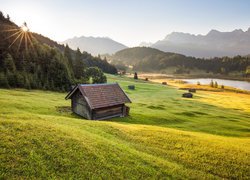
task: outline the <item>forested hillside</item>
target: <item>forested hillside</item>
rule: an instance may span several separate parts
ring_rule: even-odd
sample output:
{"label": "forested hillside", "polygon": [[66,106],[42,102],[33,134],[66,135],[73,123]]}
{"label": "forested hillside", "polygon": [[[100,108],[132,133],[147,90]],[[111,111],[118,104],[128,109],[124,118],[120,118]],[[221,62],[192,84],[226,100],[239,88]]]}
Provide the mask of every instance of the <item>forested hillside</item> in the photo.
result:
{"label": "forested hillside", "polygon": [[93,83],[106,82],[106,78],[102,71],[113,74],[118,73],[115,67],[99,57],[94,57],[85,52],[82,53],[78,48],[77,52],[72,50],[67,46],[60,45],[54,41],[50,40],[50,39],[38,34],[30,32],[25,22],[22,27],[18,27],[15,23],[11,22],[10,17],[4,17],[0,11],[0,87],[14,87],[32,89],[61,90],[62,91],[68,90],[72,84],[81,83],[89,83],[89,78],[92,77]]}
{"label": "forested hillside", "polygon": [[237,56],[232,58],[228,57],[207,59],[204,59],[192,57],[188,57],[180,54],[172,53],[166,53],[156,49],[147,47],[137,47],[133,48],[126,49],[118,52],[113,56],[109,59],[115,64],[119,64],[132,65],[134,70],[147,71],[156,71],[163,70],[169,67],[175,67],[176,69],[175,73],[188,73],[194,69],[199,69],[208,72],[218,73],[223,74],[227,74],[231,72],[241,72],[246,75],[250,74],[249,73],[250,63],[250,58],[246,56]]}

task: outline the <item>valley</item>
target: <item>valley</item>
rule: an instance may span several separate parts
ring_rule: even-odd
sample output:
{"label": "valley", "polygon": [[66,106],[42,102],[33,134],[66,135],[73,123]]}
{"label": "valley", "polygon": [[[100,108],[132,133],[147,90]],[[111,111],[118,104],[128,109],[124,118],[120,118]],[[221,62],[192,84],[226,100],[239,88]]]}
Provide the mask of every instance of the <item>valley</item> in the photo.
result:
{"label": "valley", "polygon": [[[63,100],[67,93],[61,93],[48,91],[15,89],[10,90],[0,89],[0,127],[1,131],[0,146],[0,178],[21,178],[25,179],[36,178],[91,178],[145,178],[210,179],[232,179],[236,178],[245,179],[249,176],[250,149],[249,132],[250,105],[248,100],[250,95],[227,92],[211,92],[199,91],[195,94],[193,99],[187,99],[180,97],[184,90],[178,90],[174,87],[119,76],[107,75],[109,83],[118,82],[132,100],[130,116],[125,118],[116,118],[108,120],[98,121],[85,120],[71,113],[66,107],[70,107],[70,101]],[[136,90],[130,90],[126,87],[131,84],[135,85]]]}

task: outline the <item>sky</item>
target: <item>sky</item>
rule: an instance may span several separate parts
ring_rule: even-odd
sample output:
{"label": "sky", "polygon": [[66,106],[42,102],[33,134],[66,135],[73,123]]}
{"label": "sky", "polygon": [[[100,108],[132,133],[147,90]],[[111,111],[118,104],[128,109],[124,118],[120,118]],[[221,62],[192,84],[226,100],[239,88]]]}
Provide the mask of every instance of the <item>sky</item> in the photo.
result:
{"label": "sky", "polygon": [[182,32],[194,34],[207,34],[212,28],[221,31],[231,31],[235,29],[240,29],[247,30],[250,26],[250,0],[64,0],[0,0],[0,10],[6,15],[8,13],[12,21],[21,26],[25,21],[31,31],[39,33],[59,42],[63,41],[70,38],[82,36],[107,37],[124,44],[130,47],[137,46],[142,42],[154,42],[164,39],[166,35],[172,32]]}

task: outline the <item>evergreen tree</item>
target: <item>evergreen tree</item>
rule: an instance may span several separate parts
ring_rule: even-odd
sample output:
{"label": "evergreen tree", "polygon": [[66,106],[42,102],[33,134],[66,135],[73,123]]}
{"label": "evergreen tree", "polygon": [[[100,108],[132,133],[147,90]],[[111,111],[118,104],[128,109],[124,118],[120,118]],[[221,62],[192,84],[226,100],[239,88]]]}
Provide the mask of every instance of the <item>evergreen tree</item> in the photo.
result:
{"label": "evergreen tree", "polygon": [[9,86],[12,87],[16,87],[17,86],[16,77],[15,73],[9,72],[7,72],[6,75],[8,82]]}
{"label": "evergreen tree", "polygon": [[247,66],[246,69],[246,73],[245,71],[246,76],[250,76],[250,66]]}
{"label": "evergreen tree", "polygon": [[31,89],[30,82],[30,81],[27,75],[25,75],[24,80],[24,88],[29,89]]}
{"label": "evergreen tree", "polygon": [[134,79],[138,79],[138,76],[136,71],[134,74]]}
{"label": "evergreen tree", "polygon": [[215,81],[214,86],[216,88],[218,88],[218,85],[217,81]]}
{"label": "evergreen tree", "polygon": [[16,87],[20,88],[24,88],[25,86],[25,79],[23,75],[21,74],[23,73],[18,72],[15,74],[16,80]]}
{"label": "evergreen tree", "polygon": [[75,56],[74,72],[75,78],[79,79],[83,77],[84,77],[84,71],[85,67],[84,63],[82,59],[82,55],[79,48],[78,47],[75,55]]}
{"label": "evergreen tree", "polygon": [[9,87],[8,81],[5,74],[4,73],[0,73],[0,87],[6,88],[10,88]]}
{"label": "evergreen tree", "polygon": [[8,53],[5,58],[4,61],[4,65],[6,73],[7,72],[15,72],[16,71],[16,67],[14,63],[14,61],[11,55]]}
{"label": "evergreen tree", "polygon": [[68,62],[69,67],[70,71],[70,72],[73,78],[74,73],[73,75],[73,60],[70,49],[67,43],[64,49],[64,55]]}
{"label": "evergreen tree", "polygon": [[211,80],[210,85],[212,87],[214,87],[214,84],[213,80]]}

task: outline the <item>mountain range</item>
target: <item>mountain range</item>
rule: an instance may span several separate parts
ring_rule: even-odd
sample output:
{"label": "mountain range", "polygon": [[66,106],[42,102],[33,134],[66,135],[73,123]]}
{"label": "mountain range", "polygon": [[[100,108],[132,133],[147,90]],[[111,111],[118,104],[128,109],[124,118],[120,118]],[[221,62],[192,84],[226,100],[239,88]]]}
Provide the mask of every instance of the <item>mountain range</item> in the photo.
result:
{"label": "mountain range", "polygon": [[174,32],[168,35],[162,40],[155,42],[151,47],[167,52],[172,52],[184,54],[184,55],[205,58],[215,57],[230,56],[241,55],[245,55],[249,54],[250,50],[250,28],[245,32],[240,29],[229,32],[222,32],[215,30],[211,30],[208,34],[204,35],[194,35],[186,33]]}
{"label": "mountain range", "polygon": [[[207,58],[228,56],[232,57],[238,55],[246,55],[250,53],[250,28],[246,31],[239,29],[235,30],[231,32],[221,32],[216,30],[212,30],[205,35],[195,35],[187,33],[179,32],[174,32],[168,35],[162,40],[155,42],[157,43],[143,42],[138,45],[141,47],[150,47],[158,49],[165,52],[170,52],[183,54],[187,56],[191,56],[199,58]],[[71,39],[66,40],[61,43],[68,44],[71,48],[76,49],[79,47],[81,51],[86,51],[94,55],[103,54],[113,54],[128,47],[107,37],[87,37],[84,36],[80,37],[75,37]]]}
{"label": "mountain range", "polygon": [[67,44],[73,49],[77,49],[78,47],[81,51],[85,51],[94,55],[103,54],[113,54],[116,52],[126,48],[128,47],[124,45],[109,38],[105,37],[88,37],[82,36],[80,37],[76,37],[66,40],[61,43],[66,44]]}

